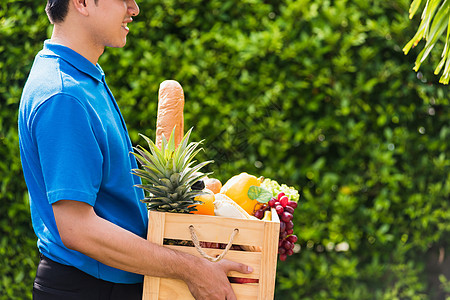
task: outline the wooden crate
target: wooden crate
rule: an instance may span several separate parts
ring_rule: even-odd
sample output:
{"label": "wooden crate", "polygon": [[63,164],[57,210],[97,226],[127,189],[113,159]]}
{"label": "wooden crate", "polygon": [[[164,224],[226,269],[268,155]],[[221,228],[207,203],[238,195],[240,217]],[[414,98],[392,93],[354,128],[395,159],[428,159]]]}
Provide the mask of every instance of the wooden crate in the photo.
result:
{"label": "wooden crate", "polygon": [[[261,247],[262,252],[241,251],[229,250],[225,258],[234,261],[243,263],[252,267],[254,271],[250,274],[244,274],[236,272],[231,272],[227,275],[231,277],[254,278],[259,279],[259,283],[231,284],[238,300],[252,300],[273,299],[275,285],[279,232],[280,225],[277,213],[272,209],[273,221],[251,220],[246,220],[213,216],[169,213],[164,213],[153,211],[149,212],[149,223],[148,240],[162,246],[164,239],[191,240],[190,225],[194,226],[197,237],[201,241],[227,244],[234,229],[238,228],[240,232],[234,237],[233,244]],[[164,299],[179,300],[195,299],[190,293],[186,284],[182,280],[145,276],[144,281],[143,300],[160,300]],[[189,253],[196,256],[201,257],[195,247],[164,245],[166,247]],[[222,253],[223,249],[204,248],[203,250],[209,255],[214,257]]]}

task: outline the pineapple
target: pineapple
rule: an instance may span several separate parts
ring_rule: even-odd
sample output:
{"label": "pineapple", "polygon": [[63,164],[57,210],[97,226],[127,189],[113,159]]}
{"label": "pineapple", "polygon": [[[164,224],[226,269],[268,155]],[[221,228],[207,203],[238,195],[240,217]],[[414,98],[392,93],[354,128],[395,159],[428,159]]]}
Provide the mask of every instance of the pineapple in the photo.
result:
{"label": "pineapple", "polygon": [[193,184],[212,173],[203,173],[199,172],[200,169],[213,161],[206,161],[195,165],[196,161],[193,161],[194,156],[204,148],[197,147],[204,141],[188,143],[192,128],[185,134],[177,148],[174,141],[174,130],[173,130],[168,142],[163,135],[161,149],[158,148],[152,140],[141,134],[141,136],[148,142],[149,151],[140,146],[134,148],[137,153],[133,153],[139,162],[142,168],[132,170],[134,174],[142,178],[147,183],[136,185],[149,193],[147,197],[141,201],[147,203],[149,210],[155,210],[165,212],[188,213],[196,210],[195,205],[203,202],[193,200],[195,197],[205,193],[200,190],[191,189]]}

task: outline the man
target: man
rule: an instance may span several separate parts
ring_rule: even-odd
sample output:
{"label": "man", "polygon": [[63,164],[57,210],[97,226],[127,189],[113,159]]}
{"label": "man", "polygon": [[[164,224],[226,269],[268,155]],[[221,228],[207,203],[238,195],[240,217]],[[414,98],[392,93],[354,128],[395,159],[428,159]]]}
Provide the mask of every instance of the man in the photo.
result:
{"label": "man", "polygon": [[41,255],[33,290],[33,299],[141,299],[143,275],[177,278],[185,281],[196,299],[236,299],[226,275],[231,270],[247,273],[252,271],[247,266],[225,260],[215,263],[153,244],[145,240],[148,219],[145,205],[140,202],[143,197],[142,191],[132,186],[139,182],[137,177],[130,174],[131,168],[137,168],[127,130],[119,109],[106,83],[104,74],[97,62],[105,47],[124,47],[129,30],[128,25],[140,11],[134,0],[48,0],[46,11],[54,27],[51,39],[45,42],[43,50],[37,55],[23,92],[19,112],[19,128],[20,146],[23,169],[29,192],[33,226],[38,238],[38,245]]}

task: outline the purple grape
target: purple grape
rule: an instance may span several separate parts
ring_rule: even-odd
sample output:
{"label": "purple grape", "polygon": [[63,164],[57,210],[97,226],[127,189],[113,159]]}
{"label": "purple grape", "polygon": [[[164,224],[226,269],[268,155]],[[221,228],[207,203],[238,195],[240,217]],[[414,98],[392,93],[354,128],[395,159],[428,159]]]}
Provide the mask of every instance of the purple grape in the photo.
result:
{"label": "purple grape", "polygon": [[263,210],[259,210],[261,209],[257,210],[256,210],[254,214],[255,217],[259,219],[262,219],[264,215],[264,214]]}
{"label": "purple grape", "polygon": [[286,240],[284,240],[283,244],[283,248],[285,248],[287,250],[292,249],[293,245],[290,241]]}
{"label": "purple grape", "polygon": [[285,211],[280,215],[282,221],[287,222],[291,221],[293,217],[293,215]]}
{"label": "purple grape", "polygon": [[277,196],[277,200],[278,200],[282,199],[280,198],[286,195],[282,192],[280,192]]}
{"label": "purple grape", "polygon": [[290,221],[286,223],[286,229],[292,229],[294,225],[291,219]]}
{"label": "purple grape", "polygon": [[280,223],[280,233],[284,232],[286,229],[286,223],[282,221]]}
{"label": "purple grape", "polygon": [[275,202],[278,200],[275,198],[273,196],[271,200],[269,200],[268,204],[270,207],[274,207],[275,206]]}
{"label": "purple grape", "polygon": [[278,215],[280,215],[284,212],[284,208],[280,205],[277,205],[275,208]]}
{"label": "purple grape", "polygon": [[298,242],[297,241],[298,239],[296,235],[291,235],[287,237],[287,241],[288,240],[292,243]]}
{"label": "purple grape", "polygon": [[289,201],[287,205],[295,209],[296,207],[297,209],[298,203],[294,201]]}
{"label": "purple grape", "polygon": [[289,241],[290,243],[290,249],[294,249],[295,244]]}
{"label": "purple grape", "polygon": [[295,213],[294,212],[294,208],[293,208],[290,206],[286,206],[284,209],[285,211],[290,213],[291,214]]}
{"label": "purple grape", "polygon": [[274,207],[277,212],[279,216],[280,222],[280,228],[278,249],[279,259],[284,262],[288,257],[294,254],[293,250],[296,242],[298,241],[298,237],[295,235],[293,235],[294,230],[293,215],[295,208],[299,205],[294,201],[289,201],[288,197],[281,192],[276,199],[272,198],[269,202],[269,206]]}

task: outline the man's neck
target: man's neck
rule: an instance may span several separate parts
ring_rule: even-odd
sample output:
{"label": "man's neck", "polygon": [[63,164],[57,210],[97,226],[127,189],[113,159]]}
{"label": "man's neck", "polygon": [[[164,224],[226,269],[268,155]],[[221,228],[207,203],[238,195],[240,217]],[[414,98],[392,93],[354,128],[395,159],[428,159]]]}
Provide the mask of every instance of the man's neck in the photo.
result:
{"label": "man's neck", "polygon": [[81,33],[83,32],[76,32],[72,29],[77,27],[70,24],[64,23],[66,24],[55,24],[51,38],[51,42],[65,46],[73,50],[81,55],[87,59],[96,66],[99,58],[104,51],[104,47],[97,46],[91,41],[85,38],[82,38],[86,36]]}

